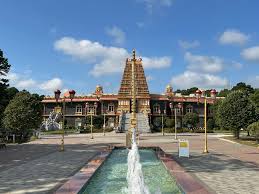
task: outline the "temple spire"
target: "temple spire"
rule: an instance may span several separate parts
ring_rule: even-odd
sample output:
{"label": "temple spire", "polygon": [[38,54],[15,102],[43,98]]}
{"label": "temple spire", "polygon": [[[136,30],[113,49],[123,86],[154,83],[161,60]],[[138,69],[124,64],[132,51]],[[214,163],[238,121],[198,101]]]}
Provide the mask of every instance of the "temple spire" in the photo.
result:
{"label": "temple spire", "polygon": [[135,60],[136,58],[136,51],[137,50],[133,49],[132,54],[132,59]]}

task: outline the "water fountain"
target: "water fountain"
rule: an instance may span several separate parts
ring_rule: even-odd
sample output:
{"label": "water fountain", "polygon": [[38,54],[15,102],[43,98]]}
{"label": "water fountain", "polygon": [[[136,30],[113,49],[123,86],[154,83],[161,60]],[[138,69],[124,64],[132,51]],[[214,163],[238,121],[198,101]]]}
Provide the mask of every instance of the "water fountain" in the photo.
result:
{"label": "water fountain", "polygon": [[128,190],[128,194],[150,194],[148,187],[146,186],[144,182],[144,178],[142,170],[142,166],[140,162],[140,158],[138,148],[136,141],[136,131],[137,130],[133,129],[132,138],[132,144],[131,149],[128,154],[128,170],[127,174]]}

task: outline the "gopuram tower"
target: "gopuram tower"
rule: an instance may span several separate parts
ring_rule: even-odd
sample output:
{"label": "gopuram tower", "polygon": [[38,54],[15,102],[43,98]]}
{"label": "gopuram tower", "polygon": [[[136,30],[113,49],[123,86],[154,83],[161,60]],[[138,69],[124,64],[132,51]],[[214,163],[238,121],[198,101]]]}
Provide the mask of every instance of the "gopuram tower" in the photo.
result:
{"label": "gopuram tower", "polygon": [[135,51],[134,49],[133,52],[132,58],[127,58],[126,60],[126,64],[124,70],[123,76],[121,82],[120,88],[118,94],[118,112],[124,113],[128,113],[132,112],[131,102],[132,96],[132,60],[134,60],[135,80],[135,84],[136,106],[136,113],[142,113],[149,114],[150,112],[150,96],[148,87],[141,58],[136,58]]}

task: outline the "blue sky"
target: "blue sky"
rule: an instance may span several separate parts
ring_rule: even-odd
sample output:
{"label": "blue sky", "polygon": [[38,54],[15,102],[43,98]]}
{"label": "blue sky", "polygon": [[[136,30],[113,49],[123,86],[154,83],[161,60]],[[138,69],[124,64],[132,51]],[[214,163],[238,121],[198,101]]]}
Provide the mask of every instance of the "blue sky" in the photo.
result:
{"label": "blue sky", "polygon": [[250,84],[254,87],[259,87],[259,26],[257,20],[259,16],[258,8],[259,2],[255,0],[219,0],[215,1],[209,0],[131,0],[125,1],[117,0],[109,1],[99,0],[87,1],[79,0],[71,1],[65,0],[61,1],[45,0],[34,1],[30,0],[21,1],[9,0],[2,0],[0,16],[1,20],[0,35],[0,47],[12,65],[11,71],[8,76],[12,86],[43,94],[52,94],[54,89],[59,88],[64,91],[68,89],[75,89],[78,94],[87,94],[93,92],[97,84],[102,85],[105,93],[117,93],[122,75],[126,57],[130,56],[131,50],[136,47],[138,57],[142,57],[151,93],[162,93],[169,82],[175,89],[182,89],[196,86],[203,89],[214,88],[221,89],[242,81]]}

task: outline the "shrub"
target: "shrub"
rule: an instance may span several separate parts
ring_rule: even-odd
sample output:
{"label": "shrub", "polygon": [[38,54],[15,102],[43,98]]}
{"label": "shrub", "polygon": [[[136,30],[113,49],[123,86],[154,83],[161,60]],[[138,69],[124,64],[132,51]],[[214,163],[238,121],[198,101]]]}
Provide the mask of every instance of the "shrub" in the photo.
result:
{"label": "shrub", "polygon": [[167,133],[174,133],[175,132],[174,128],[164,128],[164,132]]}
{"label": "shrub", "polygon": [[247,129],[248,130],[249,130],[252,135],[255,136],[255,137],[257,141],[258,144],[259,142],[259,121],[258,121],[256,122],[255,122],[249,125]]}
{"label": "shrub", "polygon": [[153,120],[153,124],[156,129],[159,128],[161,128],[162,124],[162,118],[160,117],[155,117]]}
{"label": "shrub", "polygon": [[165,125],[167,128],[171,128],[174,127],[175,123],[175,120],[173,119],[169,119],[171,118],[166,117],[165,121]]}
{"label": "shrub", "polygon": [[199,122],[199,118],[198,114],[194,113],[186,113],[183,118],[183,123],[185,126],[189,126],[190,125],[191,127],[195,127],[198,123]]}
{"label": "shrub", "polygon": [[215,127],[215,120],[211,118],[207,120],[207,129],[209,130],[213,130]]}

